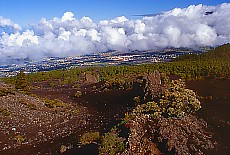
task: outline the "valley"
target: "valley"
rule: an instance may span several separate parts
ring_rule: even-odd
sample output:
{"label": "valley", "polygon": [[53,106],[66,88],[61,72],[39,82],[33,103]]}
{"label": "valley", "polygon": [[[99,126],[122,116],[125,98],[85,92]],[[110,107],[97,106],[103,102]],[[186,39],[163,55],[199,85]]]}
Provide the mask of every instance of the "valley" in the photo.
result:
{"label": "valley", "polygon": [[[132,66],[115,66],[80,68],[26,74],[19,72],[17,76],[2,79],[0,87],[1,93],[0,97],[2,101],[0,107],[1,129],[0,154],[63,154],[101,154],[105,153],[109,154],[113,151],[119,153],[139,152],[145,150],[147,154],[178,154],[183,153],[228,154],[229,150],[229,96],[229,55],[228,51],[229,45],[225,45],[212,51],[199,55],[182,56],[173,61],[155,64],[147,64]],[[100,134],[93,139],[87,141],[87,134]],[[113,138],[112,142],[105,138]],[[135,136],[136,142],[132,141]],[[182,139],[174,137],[176,135]]]}

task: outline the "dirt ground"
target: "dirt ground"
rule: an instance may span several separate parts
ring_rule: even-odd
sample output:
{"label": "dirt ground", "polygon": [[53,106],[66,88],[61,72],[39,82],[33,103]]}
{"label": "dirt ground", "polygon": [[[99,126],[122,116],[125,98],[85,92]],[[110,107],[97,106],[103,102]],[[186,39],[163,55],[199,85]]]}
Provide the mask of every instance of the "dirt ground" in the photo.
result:
{"label": "dirt ground", "polygon": [[[87,131],[93,131],[106,132],[120,121],[126,111],[129,111],[132,106],[134,96],[136,95],[134,91],[120,90],[116,90],[105,92],[100,91],[99,87],[103,84],[101,83],[85,83],[78,88],[74,88],[72,85],[68,85],[55,87],[50,87],[45,81],[40,88],[31,89],[31,93],[36,95],[37,97],[16,92],[12,94],[8,94],[0,97],[1,102],[0,109],[5,109],[9,112],[9,116],[5,116],[0,113],[0,155],[14,155],[55,154],[60,154],[60,152],[66,152],[63,154],[84,154],[91,150],[90,154],[97,154],[97,147],[93,145],[86,149],[82,148],[78,148],[78,141],[80,136]],[[212,100],[208,99],[202,99],[203,108],[201,110],[198,114],[199,116],[208,122],[210,130],[214,133],[214,137],[217,142],[216,148],[206,154],[229,154],[229,101],[229,81],[204,81],[198,82],[194,81],[194,82],[187,83],[189,88],[194,89],[199,95],[204,97],[215,96]],[[41,98],[45,97],[51,99],[58,99],[69,105],[64,107],[48,108]],[[34,104],[36,107],[36,111],[29,108],[29,104]],[[81,95],[77,97],[75,94],[79,91],[81,91]],[[23,103],[22,101],[26,102],[27,104]]]}
{"label": "dirt ground", "polygon": [[[10,112],[10,116],[4,116],[0,114],[0,129],[1,133],[0,138],[0,154],[9,155],[15,154],[19,155],[34,154],[59,154],[73,148],[77,148],[79,136],[87,131],[96,131],[105,132],[112,127],[124,116],[124,112],[128,110],[129,105],[132,101],[134,94],[130,91],[118,90],[107,92],[94,91],[95,89],[101,85],[100,83],[94,84],[85,83],[80,89],[83,94],[79,97],[74,96],[79,89],[75,89],[70,85],[55,87],[50,87],[44,82],[41,88],[31,89],[30,92],[36,95],[28,95],[21,93],[12,94],[0,97],[2,101],[0,108],[5,108]],[[63,107],[48,108],[42,99],[42,98],[57,99],[62,101],[66,105]],[[31,104],[35,105],[36,109],[34,111],[27,106]]]}

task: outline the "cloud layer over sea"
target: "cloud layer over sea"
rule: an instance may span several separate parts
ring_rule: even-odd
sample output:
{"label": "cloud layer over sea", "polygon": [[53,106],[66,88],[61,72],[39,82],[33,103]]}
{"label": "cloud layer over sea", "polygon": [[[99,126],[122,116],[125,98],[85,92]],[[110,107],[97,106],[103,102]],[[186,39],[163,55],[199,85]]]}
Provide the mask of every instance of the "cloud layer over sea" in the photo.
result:
{"label": "cloud layer over sea", "polygon": [[96,52],[102,52],[110,50],[130,51],[137,50],[147,50],[161,48],[170,46],[175,47],[215,46],[230,42],[230,3],[224,3],[217,6],[192,5],[187,8],[178,8],[150,17],[143,17],[142,19],[132,20],[122,16],[114,19],[95,22],[87,16],[77,20],[72,12],[67,12],[60,18],[54,17],[51,21],[43,18],[35,25],[30,25],[28,29],[22,29],[21,26],[8,19],[0,16],[0,61],[2,62],[11,59],[22,59],[26,58],[33,59],[40,59],[45,57],[56,56],[60,57],[69,56],[74,56]]}

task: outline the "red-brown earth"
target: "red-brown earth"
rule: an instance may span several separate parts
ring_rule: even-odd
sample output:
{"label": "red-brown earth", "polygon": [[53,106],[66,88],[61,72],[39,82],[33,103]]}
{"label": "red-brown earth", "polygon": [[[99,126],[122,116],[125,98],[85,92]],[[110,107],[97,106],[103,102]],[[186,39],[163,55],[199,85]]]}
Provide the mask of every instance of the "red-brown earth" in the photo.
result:
{"label": "red-brown earth", "polygon": [[[60,154],[60,151],[64,152],[69,149],[77,148],[79,138],[85,131],[100,131],[101,133],[109,131],[109,129],[118,123],[120,119],[124,116],[124,112],[127,111],[129,106],[132,102],[134,96],[133,91],[117,90],[106,92],[101,92],[95,89],[101,86],[102,83],[93,84],[87,83],[83,83],[79,89],[75,89],[72,85],[59,86],[51,88],[48,82],[41,82],[39,87],[33,87],[30,91],[33,95],[28,95],[21,93],[15,92],[15,94],[10,94],[0,97],[2,101],[0,108],[5,108],[10,112],[9,116],[0,115],[1,122],[0,123],[0,129],[1,133],[0,138],[0,153],[5,155],[10,154],[24,155],[29,154],[31,155],[36,154]],[[48,108],[42,98],[61,100],[65,106],[63,107]],[[80,90],[83,94],[79,97],[75,97],[75,93]],[[34,110],[30,109],[27,104],[33,104],[37,108]],[[23,137],[21,142],[14,137],[19,136]]]}
{"label": "red-brown earth", "polygon": [[[1,123],[0,126],[0,154],[15,154],[19,155],[34,154],[60,154],[61,147],[64,151],[67,149],[66,154],[78,153],[79,154],[84,154],[88,151],[92,154],[97,154],[97,150],[95,146],[90,146],[84,151],[80,153],[83,150],[78,149],[78,141],[80,135],[87,131],[99,131],[102,133],[107,131],[117,123],[123,116],[125,112],[132,106],[133,98],[136,94],[132,91],[118,90],[107,92],[100,92],[98,88],[103,83],[91,84],[84,83],[80,88],[76,89],[70,85],[55,87],[50,87],[48,83],[44,82],[41,83],[42,87],[35,89],[31,89],[31,93],[35,94],[41,98],[46,97],[52,99],[59,99],[68,104],[67,108],[63,111],[63,107],[50,108],[46,107],[44,102],[36,97],[31,96],[20,93],[10,94],[0,97],[1,103],[0,108],[5,108],[10,112],[10,116],[4,116],[0,114]],[[230,154],[230,145],[230,119],[230,115],[229,111],[230,105],[230,91],[229,93],[230,84],[230,80],[204,80],[202,81],[193,81],[187,82],[188,87],[196,91],[199,96],[202,96],[201,100],[203,108],[198,112],[199,117],[207,121],[209,125],[209,130],[214,134],[214,139],[217,143],[214,150],[206,153],[209,154]],[[29,109],[27,105],[20,103],[21,98],[29,103],[36,105],[36,110]],[[23,142],[17,142],[15,138],[18,134],[25,138]],[[75,97],[76,92],[80,90],[83,95],[79,97]]]}
{"label": "red-brown earth", "polygon": [[187,83],[186,84],[188,88],[195,90],[198,96],[200,96],[200,100],[202,104],[202,108],[198,111],[197,115],[208,123],[208,129],[212,134],[213,132],[213,139],[216,143],[215,148],[207,151],[206,154],[211,155],[215,155],[219,154],[224,155],[229,155],[230,153],[230,89],[229,91],[230,85],[230,80],[228,79],[205,79],[207,80],[193,81],[187,81]]}

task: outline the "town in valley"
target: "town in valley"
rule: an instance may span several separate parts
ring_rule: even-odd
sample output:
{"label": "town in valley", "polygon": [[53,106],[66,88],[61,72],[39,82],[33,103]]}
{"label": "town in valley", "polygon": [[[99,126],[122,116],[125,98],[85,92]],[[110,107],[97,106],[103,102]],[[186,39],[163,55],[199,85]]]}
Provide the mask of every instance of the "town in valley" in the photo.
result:
{"label": "town in valley", "polygon": [[72,56],[60,58],[61,57],[48,57],[38,61],[26,59],[20,59],[12,60],[12,63],[5,65],[0,65],[0,77],[9,77],[17,75],[18,72],[22,70],[26,73],[31,73],[43,71],[47,71],[59,69],[67,69],[75,67],[84,67],[97,66],[120,65],[135,65],[147,63],[152,63],[167,62],[172,60],[181,55],[188,54],[199,54],[205,52],[211,48],[209,46],[204,48],[199,48],[195,50],[191,48],[167,48],[160,50],[137,51],[125,52],[115,51],[101,52],[90,54],[78,56]]}

